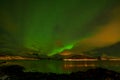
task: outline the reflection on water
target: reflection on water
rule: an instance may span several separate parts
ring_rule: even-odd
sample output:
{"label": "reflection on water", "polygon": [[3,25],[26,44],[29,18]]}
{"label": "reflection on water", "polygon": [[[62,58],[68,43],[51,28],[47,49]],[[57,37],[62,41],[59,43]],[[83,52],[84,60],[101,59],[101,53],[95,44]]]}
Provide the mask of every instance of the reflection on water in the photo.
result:
{"label": "reflection on water", "polygon": [[94,67],[98,66],[93,63],[81,62],[64,62],[64,67],[62,68],[66,71],[64,72],[69,71],[73,72],[86,70],[89,68],[96,68]]}
{"label": "reflection on water", "polygon": [[45,60],[32,60],[28,61],[24,60],[16,60],[12,61],[6,61],[8,62],[3,65],[14,64],[16,64],[21,65],[25,67],[26,71],[39,72],[43,72],[48,73],[46,72],[61,73],[67,73],[79,71],[87,71],[85,70],[98,67],[102,67],[105,68],[119,72],[120,72],[120,61],[72,61],[74,62],[70,61],[61,61]]}

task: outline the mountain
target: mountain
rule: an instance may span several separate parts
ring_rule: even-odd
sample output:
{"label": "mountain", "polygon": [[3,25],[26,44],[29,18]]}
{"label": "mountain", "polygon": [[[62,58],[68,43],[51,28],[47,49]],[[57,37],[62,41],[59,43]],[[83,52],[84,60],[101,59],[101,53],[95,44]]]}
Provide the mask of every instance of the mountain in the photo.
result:
{"label": "mountain", "polygon": [[94,56],[100,56],[104,55],[109,56],[120,57],[120,42],[116,43],[112,45],[100,48],[98,48],[88,51],[84,52],[84,53]]}
{"label": "mountain", "polygon": [[51,58],[58,59],[90,59],[95,58],[84,54],[75,54],[65,55],[57,54],[55,55]]}
{"label": "mountain", "polygon": [[72,55],[66,58],[70,59],[92,59],[93,57],[86,55]]}

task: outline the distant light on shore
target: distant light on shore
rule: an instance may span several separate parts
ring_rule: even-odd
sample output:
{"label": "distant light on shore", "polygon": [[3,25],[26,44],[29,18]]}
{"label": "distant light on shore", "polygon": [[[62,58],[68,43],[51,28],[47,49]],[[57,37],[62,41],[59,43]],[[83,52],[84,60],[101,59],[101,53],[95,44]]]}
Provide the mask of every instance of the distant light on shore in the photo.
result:
{"label": "distant light on shore", "polygon": [[99,61],[96,59],[64,59],[64,61]]}

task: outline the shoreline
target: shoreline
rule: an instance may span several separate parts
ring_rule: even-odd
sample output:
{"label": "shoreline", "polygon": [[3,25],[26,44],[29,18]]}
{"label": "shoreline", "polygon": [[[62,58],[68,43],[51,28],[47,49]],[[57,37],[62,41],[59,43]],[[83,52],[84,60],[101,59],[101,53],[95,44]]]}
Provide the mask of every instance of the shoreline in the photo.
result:
{"label": "shoreline", "polygon": [[68,62],[73,61],[77,61],[75,62],[84,61],[120,61],[120,58],[116,58],[102,59],[96,59],[98,58],[89,59],[85,58],[81,59],[69,59],[71,58],[63,59],[57,59],[47,58],[49,59],[45,58],[35,58],[29,57],[15,56],[0,56],[0,60],[54,60],[58,61],[56,60],[61,61],[70,61]]}
{"label": "shoreline", "polygon": [[77,79],[84,80],[120,80],[120,73],[118,72],[103,68],[98,67],[94,69],[89,69],[86,71],[71,72],[70,74],[59,74],[48,72],[50,73],[35,72],[26,72],[22,71],[24,70],[24,67],[16,65],[11,65],[13,66],[4,66],[0,67],[0,69],[2,72],[2,76],[0,76],[1,79],[4,80],[1,78],[5,78],[11,80],[79,80]]}

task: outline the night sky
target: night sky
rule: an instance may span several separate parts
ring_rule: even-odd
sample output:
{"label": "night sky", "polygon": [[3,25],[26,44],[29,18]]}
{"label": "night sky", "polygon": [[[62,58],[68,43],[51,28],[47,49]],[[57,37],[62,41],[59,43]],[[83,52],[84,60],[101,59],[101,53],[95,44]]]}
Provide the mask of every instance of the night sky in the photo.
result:
{"label": "night sky", "polygon": [[102,47],[104,46],[113,44],[120,41],[120,1],[118,0],[2,0],[0,3],[0,46],[1,50],[6,48],[13,49],[24,48],[28,48],[38,50],[38,49],[42,50],[42,54],[52,55],[60,52],[66,49],[73,49],[74,52],[81,51],[97,47]]}

